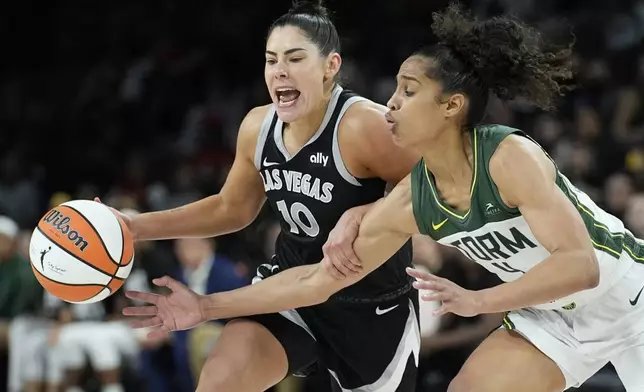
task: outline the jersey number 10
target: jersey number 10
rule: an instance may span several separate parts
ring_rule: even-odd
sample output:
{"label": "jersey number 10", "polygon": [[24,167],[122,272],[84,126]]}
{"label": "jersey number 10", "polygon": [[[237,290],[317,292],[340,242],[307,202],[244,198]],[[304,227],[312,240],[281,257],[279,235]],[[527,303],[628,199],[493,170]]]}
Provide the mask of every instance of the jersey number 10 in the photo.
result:
{"label": "jersey number 10", "polygon": [[[290,225],[290,232],[296,234],[300,234],[300,230],[310,237],[316,237],[320,231],[319,225],[310,210],[303,204],[299,202],[293,203],[290,208],[290,212],[284,200],[280,200],[276,204],[284,219]],[[302,214],[307,222],[306,224],[302,219]]]}

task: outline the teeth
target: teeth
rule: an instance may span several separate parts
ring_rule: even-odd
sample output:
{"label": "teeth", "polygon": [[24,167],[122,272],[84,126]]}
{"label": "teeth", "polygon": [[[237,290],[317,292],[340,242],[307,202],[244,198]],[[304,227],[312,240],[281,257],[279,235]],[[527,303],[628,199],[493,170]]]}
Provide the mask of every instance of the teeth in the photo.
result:
{"label": "teeth", "polygon": [[280,95],[284,93],[293,92],[297,91],[296,89],[288,88],[279,88],[281,89],[277,89],[276,92],[277,95]]}
{"label": "teeth", "polygon": [[282,103],[289,103],[295,101],[299,96],[299,92],[297,89],[290,87],[280,87],[275,89],[275,91],[278,101]]}

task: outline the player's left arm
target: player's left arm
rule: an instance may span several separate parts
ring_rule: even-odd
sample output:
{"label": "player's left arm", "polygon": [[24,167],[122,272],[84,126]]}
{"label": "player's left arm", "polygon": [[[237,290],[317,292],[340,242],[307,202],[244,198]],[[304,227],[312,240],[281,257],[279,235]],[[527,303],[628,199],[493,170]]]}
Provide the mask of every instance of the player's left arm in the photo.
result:
{"label": "player's left arm", "polygon": [[255,284],[231,291],[214,294],[201,298],[202,313],[206,319],[230,318],[258,314],[271,313],[319,304],[326,301],[331,295],[363,278],[381,265],[405,244],[413,234],[417,234],[418,230],[413,213],[409,175],[385,198],[378,200],[364,217],[354,244],[354,250],[363,263],[363,268],[360,273],[342,280],[335,279],[320,263],[290,268]]}
{"label": "player's left arm", "polygon": [[[404,178],[409,174],[420,158],[414,152],[406,150],[395,144],[388,124],[384,116],[388,108],[370,101],[364,101],[352,105],[340,121],[338,134],[340,150],[345,165],[350,173],[358,178],[379,178],[387,181],[387,191],[391,190]],[[323,248],[325,259],[323,265],[335,279],[343,279],[348,276],[358,274],[362,268],[362,263],[352,248],[353,242],[358,234],[358,229],[366,213],[373,207],[374,202],[347,210],[338,221],[335,227],[331,232]]]}
{"label": "player's left arm", "polygon": [[537,145],[524,137],[511,135],[500,144],[490,162],[490,174],[504,201],[511,207],[518,207],[537,240],[551,253],[549,257],[531,269],[517,280],[478,292],[480,299],[480,313],[491,313],[508,311],[550,302],[577,292],[594,288],[599,284],[599,267],[591,240],[580,214],[572,203],[555,183],[556,171],[553,163]]}

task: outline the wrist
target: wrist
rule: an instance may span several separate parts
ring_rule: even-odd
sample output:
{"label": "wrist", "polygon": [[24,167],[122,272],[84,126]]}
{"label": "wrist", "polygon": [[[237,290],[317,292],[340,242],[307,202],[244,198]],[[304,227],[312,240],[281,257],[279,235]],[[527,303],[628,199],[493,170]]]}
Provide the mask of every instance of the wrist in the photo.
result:
{"label": "wrist", "polygon": [[210,302],[212,301],[212,297],[214,297],[214,293],[210,295],[199,295],[198,298],[200,317],[201,322],[205,322],[212,319],[214,319],[217,317],[214,317],[209,314],[212,310],[212,306],[210,306]]}
{"label": "wrist", "polygon": [[131,234],[134,241],[138,241],[141,240],[140,231],[140,215],[136,215],[136,216],[129,217],[128,228],[129,229]]}
{"label": "wrist", "polygon": [[490,306],[493,302],[492,300],[494,295],[493,287],[486,289],[475,291],[474,300],[475,307],[478,314],[494,313],[489,310]]}

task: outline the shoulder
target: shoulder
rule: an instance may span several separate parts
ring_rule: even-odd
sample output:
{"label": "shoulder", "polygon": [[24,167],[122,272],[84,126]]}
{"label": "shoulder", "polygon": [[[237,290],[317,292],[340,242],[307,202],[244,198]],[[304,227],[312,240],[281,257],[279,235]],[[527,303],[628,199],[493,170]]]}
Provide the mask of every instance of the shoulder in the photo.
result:
{"label": "shoulder", "polygon": [[553,169],[553,164],[540,146],[530,139],[520,135],[510,134],[501,141],[490,160],[490,168],[491,174],[502,172],[506,172],[515,173],[521,169],[529,168],[535,165],[543,169]]}
{"label": "shoulder", "polygon": [[395,144],[391,131],[391,126],[386,120],[385,115],[388,109],[386,107],[368,100],[355,103],[349,108],[340,122],[339,141],[345,163],[349,161],[349,166],[363,168],[359,171],[351,172],[361,177],[377,177],[394,184],[401,180],[408,173],[419,158],[416,154]]}
{"label": "shoulder", "polygon": [[493,145],[495,148],[507,138],[513,135],[517,136],[526,135],[522,130],[504,125],[498,124],[482,124],[484,125],[477,126],[475,134],[478,138],[480,142],[484,143],[484,145],[489,144]]}
{"label": "shoulder", "polygon": [[246,136],[250,134],[251,135],[257,136],[261,128],[262,124],[272,105],[268,103],[268,105],[259,106],[252,109],[247,113],[242,122],[240,126],[240,137],[243,133]]}
{"label": "shoulder", "polygon": [[387,110],[386,107],[368,100],[364,100],[353,104],[349,107],[340,122],[340,126],[343,131],[348,131],[352,134],[356,134],[360,136],[367,132],[371,132],[375,129],[380,128],[385,129],[388,125],[384,116]]}
{"label": "shoulder", "polygon": [[239,130],[237,141],[238,150],[246,151],[253,154],[261,128],[263,122],[271,107],[271,103],[263,106],[259,106],[252,109],[248,112],[242,121]]}
{"label": "shoulder", "polygon": [[538,188],[555,184],[556,169],[553,163],[540,146],[527,137],[511,134],[502,140],[490,160],[489,167],[491,179],[496,185],[505,201],[511,206],[517,206],[517,199],[521,199],[526,193],[538,194]]}

